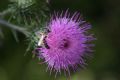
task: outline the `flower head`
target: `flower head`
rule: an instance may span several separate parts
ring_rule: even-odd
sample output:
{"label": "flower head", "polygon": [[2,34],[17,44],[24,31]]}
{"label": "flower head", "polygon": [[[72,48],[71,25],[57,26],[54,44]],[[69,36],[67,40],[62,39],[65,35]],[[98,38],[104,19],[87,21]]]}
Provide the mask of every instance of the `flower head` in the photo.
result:
{"label": "flower head", "polygon": [[68,13],[67,11],[63,16],[62,12],[61,15],[57,15],[53,16],[52,17],[47,27],[49,30],[49,31],[44,38],[43,42],[44,44],[45,45],[41,47],[43,48],[39,48],[37,49],[41,51],[41,53],[39,53],[39,58],[43,58],[48,65],[48,68],[51,70],[55,70],[57,72],[61,72],[61,70],[63,70],[69,72],[69,69],[72,68],[75,70],[77,67],[78,69],[78,65],[83,66],[86,64],[86,60],[85,62],[84,58],[86,55],[86,54],[90,55],[88,54],[92,51],[90,47],[94,45],[90,43],[92,42],[90,41],[94,40],[92,34],[88,34],[88,30],[91,29],[91,25],[87,22],[82,19],[81,18],[79,13],[74,13],[71,18]]}

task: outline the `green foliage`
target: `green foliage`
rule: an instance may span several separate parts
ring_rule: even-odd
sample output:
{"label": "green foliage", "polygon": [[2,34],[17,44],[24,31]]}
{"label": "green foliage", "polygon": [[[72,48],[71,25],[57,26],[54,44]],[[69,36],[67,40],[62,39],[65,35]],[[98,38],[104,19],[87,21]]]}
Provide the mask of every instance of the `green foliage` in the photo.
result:
{"label": "green foliage", "polygon": [[13,12],[9,21],[16,23],[18,25],[25,26],[30,30],[36,29],[34,28],[37,27],[41,27],[41,24],[44,24],[49,17],[48,16],[49,8],[48,10],[47,4],[45,0],[13,0],[15,1],[11,3],[13,4],[8,5],[10,6],[10,8],[14,9],[14,12]]}
{"label": "green foliage", "polygon": [[[30,43],[29,42],[29,46],[27,50],[28,51],[32,48],[36,47],[36,43],[38,42],[38,35],[36,35],[36,33],[37,31],[42,32],[44,31],[44,27],[45,27],[47,20],[48,22],[49,16],[49,10],[47,2],[44,0],[10,0],[11,4],[7,5],[9,6],[7,10],[7,12],[8,10],[10,14],[7,16],[9,16],[8,21],[9,23],[14,24],[18,26],[20,26],[25,29],[26,29],[27,32],[21,31],[21,32],[25,33],[29,33],[29,35],[24,35],[29,39],[27,39]],[[16,29],[12,29],[12,31],[13,35],[17,42],[19,41],[17,34],[18,33],[14,30]],[[2,32],[1,35],[2,37]]]}
{"label": "green foliage", "polygon": [[30,34],[31,35],[27,36],[29,41],[30,41],[29,47],[28,47],[27,51],[31,50],[30,49],[35,47],[37,42],[38,42],[38,36],[34,33],[37,31],[41,31],[39,32],[43,31],[43,27],[44,28],[46,23],[49,18],[48,14],[49,12],[49,8],[48,10],[47,4],[45,0],[16,0],[12,1],[13,3],[9,6],[12,6],[10,7],[14,9],[14,13],[12,13],[11,18],[9,21],[12,22],[16,23],[16,24],[21,26],[25,26],[25,28],[27,28]]}

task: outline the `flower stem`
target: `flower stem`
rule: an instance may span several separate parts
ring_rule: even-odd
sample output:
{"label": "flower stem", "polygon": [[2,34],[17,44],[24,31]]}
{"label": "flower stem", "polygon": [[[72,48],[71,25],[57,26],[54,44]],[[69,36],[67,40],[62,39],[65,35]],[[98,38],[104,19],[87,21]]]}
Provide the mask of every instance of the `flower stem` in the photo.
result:
{"label": "flower stem", "polygon": [[22,33],[27,37],[30,35],[30,32],[26,31],[28,30],[22,27],[18,26],[17,26],[7,22],[7,21],[4,20],[0,18],[0,24],[6,26],[4,27],[12,28],[14,30],[18,31]]}

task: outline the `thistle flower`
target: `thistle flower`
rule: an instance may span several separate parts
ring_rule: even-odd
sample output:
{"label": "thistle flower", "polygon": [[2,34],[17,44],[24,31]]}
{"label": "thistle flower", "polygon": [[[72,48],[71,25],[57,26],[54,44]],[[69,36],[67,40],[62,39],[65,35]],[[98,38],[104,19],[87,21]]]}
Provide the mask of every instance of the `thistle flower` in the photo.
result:
{"label": "thistle flower", "polygon": [[87,55],[91,55],[90,54],[92,51],[91,47],[94,45],[90,42],[93,41],[95,39],[92,34],[88,34],[88,30],[91,29],[91,25],[87,22],[82,19],[80,14],[76,12],[76,13],[73,14],[71,18],[70,15],[67,10],[64,15],[62,12],[59,16],[59,14],[53,15],[49,22],[47,27],[49,31],[46,35],[43,40],[44,46],[36,49],[39,51],[39,58],[40,58],[44,59],[48,66],[48,68],[50,71],[51,72],[53,70],[57,72],[61,72],[61,70],[62,70],[69,73],[67,74],[70,74],[70,68],[73,68],[71,69],[76,70],[80,64],[81,67],[85,66],[86,62],[87,61],[83,58]]}

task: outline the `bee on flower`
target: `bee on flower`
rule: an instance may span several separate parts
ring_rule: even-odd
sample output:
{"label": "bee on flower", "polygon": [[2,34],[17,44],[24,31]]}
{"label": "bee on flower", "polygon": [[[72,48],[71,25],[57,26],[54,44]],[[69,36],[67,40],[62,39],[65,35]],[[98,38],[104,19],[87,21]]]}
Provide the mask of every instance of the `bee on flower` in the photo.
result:
{"label": "bee on flower", "polygon": [[53,15],[48,23],[48,25],[46,26],[49,30],[49,32],[44,35],[45,34],[41,34],[41,36],[38,42],[38,46],[42,46],[36,49],[39,51],[39,55],[38,57],[44,60],[44,61],[48,66],[49,71],[50,69],[50,74],[53,71],[55,71],[57,76],[58,71],[60,74],[62,70],[63,71],[67,74],[67,72],[69,76],[70,75],[70,71],[71,69],[76,70],[80,67],[84,67],[86,65],[86,61],[84,57],[91,54],[90,53],[94,51],[90,48],[94,46],[94,44],[90,43],[95,39],[92,34],[89,33],[88,30],[91,29],[91,24],[87,22],[82,19],[80,14],[76,12],[71,17],[70,14],[67,10],[65,13],[58,13]]}

